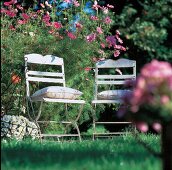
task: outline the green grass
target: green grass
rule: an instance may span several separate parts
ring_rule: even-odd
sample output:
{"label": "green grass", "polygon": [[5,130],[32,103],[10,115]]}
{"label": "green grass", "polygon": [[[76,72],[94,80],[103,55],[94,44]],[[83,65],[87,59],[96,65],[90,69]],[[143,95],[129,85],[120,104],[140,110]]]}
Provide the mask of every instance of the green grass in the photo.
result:
{"label": "green grass", "polygon": [[[161,170],[161,161],[159,158],[155,157],[145,150],[145,148],[136,142],[134,138],[130,136],[125,136],[123,137],[117,137],[113,139],[99,140],[92,141],[88,140],[82,141],[81,143],[77,141],[69,142],[45,142],[41,143],[37,141],[24,141],[20,142],[12,141],[8,143],[1,142],[1,169],[4,170],[156,170]],[[152,135],[145,135],[141,138],[156,150],[159,151],[160,147],[159,137]]]}

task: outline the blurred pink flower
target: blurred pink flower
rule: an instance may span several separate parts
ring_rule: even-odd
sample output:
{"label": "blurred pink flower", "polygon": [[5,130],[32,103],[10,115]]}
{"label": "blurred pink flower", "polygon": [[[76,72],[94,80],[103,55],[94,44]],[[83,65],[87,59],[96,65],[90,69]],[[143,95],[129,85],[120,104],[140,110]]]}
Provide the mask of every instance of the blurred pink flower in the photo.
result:
{"label": "blurred pink flower", "polygon": [[103,32],[102,28],[101,27],[97,27],[97,29],[96,29],[99,34],[102,34]]}
{"label": "blurred pink flower", "polygon": [[172,76],[172,69],[171,65],[167,62],[162,61],[158,61],[154,59],[153,61],[152,59],[152,62],[145,65],[141,71],[141,75],[146,78],[153,79],[151,78],[156,79],[162,81],[164,81],[164,79],[169,78]]}
{"label": "blurred pink flower", "polygon": [[89,34],[87,37],[86,35],[86,40],[89,42],[91,42],[95,40],[96,38],[96,33],[93,33]]}
{"label": "blurred pink flower", "polygon": [[107,7],[110,8],[114,8],[114,6],[109,4],[107,4]]}
{"label": "blurred pink flower", "polygon": [[78,22],[79,23],[74,24],[76,25],[76,28],[81,29],[83,28],[83,25]]}
{"label": "blurred pink flower", "polygon": [[112,22],[112,21],[108,15],[104,20],[104,23],[109,24]]}
{"label": "blurred pink flower", "polygon": [[67,3],[71,3],[71,0],[62,0]]}
{"label": "blurred pink flower", "polygon": [[108,44],[109,49],[111,46],[115,46],[116,44],[116,40],[115,36],[108,36],[106,37],[106,41]]}
{"label": "blurred pink flower", "polygon": [[89,71],[93,68],[90,67],[87,67],[83,70],[88,71]]}
{"label": "blurred pink flower", "polygon": [[11,26],[10,24],[9,29],[14,31],[15,30],[17,29],[12,25]]}
{"label": "blurred pink flower", "polygon": [[141,132],[147,132],[149,128],[147,123],[143,122],[138,122],[137,121],[136,126]]}
{"label": "blurred pink flower", "polygon": [[54,28],[58,29],[62,28],[62,24],[59,22],[53,22],[53,24]]}
{"label": "blurred pink flower", "polygon": [[47,13],[46,15],[44,15],[42,20],[43,20],[44,23],[49,23],[50,19],[50,17]]}
{"label": "blurred pink flower", "polygon": [[101,8],[99,4],[98,6],[98,2],[95,0],[93,5],[92,8],[96,10],[98,10],[98,8]]}
{"label": "blurred pink flower", "polygon": [[67,32],[67,36],[71,39],[76,39],[77,37],[71,32]]}
{"label": "blurred pink flower", "polygon": [[102,10],[104,14],[108,14],[109,11],[107,7],[102,7]]}
{"label": "blurred pink flower", "polygon": [[155,121],[152,125],[152,127],[156,132],[160,132],[162,128],[161,124],[156,122]]}
{"label": "blurred pink flower", "polygon": [[28,22],[25,20],[19,20],[16,22],[20,25],[26,24]]}
{"label": "blurred pink flower", "polygon": [[80,3],[76,0],[74,0],[73,3],[75,7],[81,6],[80,5]]}
{"label": "blurred pink flower", "polygon": [[115,50],[114,53],[114,57],[118,57],[120,55],[120,51],[119,50]]}
{"label": "blurred pink flower", "polygon": [[123,42],[121,38],[120,39],[119,34],[116,34],[115,36],[119,43],[122,44],[123,44]]}
{"label": "blurred pink flower", "polygon": [[106,47],[104,43],[102,43],[100,44],[101,48],[105,48]]}
{"label": "blurred pink flower", "polygon": [[126,51],[126,48],[120,45],[114,45],[114,48],[117,49],[124,51]]}
{"label": "blurred pink flower", "polygon": [[30,16],[28,14],[24,13],[21,14],[21,15],[24,20],[29,20]]}
{"label": "blurred pink flower", "polygon": [[165,95],[161,96],[161,100],[160,98],[162,104],[165,104],[169,102],[170,101],[169,96]]}
{"label": "blurred pink flower", "polygon": [[13,18],[14,17],[16,16],[16,12],[8,10],[6,11],[6,15],[8,15],[8,16]]}
{"label": "blurred pink flower", "polygon": [[7,6],[12,5],[18,2],[16,1],[18,0],[12,0],[8,2],[4,2],[4,5]]}
{"label": "blurred pink flower", "polygon": [[100,19],[96,16],[91,16],[90,18],[91,20],[95,20],[95,21]]}

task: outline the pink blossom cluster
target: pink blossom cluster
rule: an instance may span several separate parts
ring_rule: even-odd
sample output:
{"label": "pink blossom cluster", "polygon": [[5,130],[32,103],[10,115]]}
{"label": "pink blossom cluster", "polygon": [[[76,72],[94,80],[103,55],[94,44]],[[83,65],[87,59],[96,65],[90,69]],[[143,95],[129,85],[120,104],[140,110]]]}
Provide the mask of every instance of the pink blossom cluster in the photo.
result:
{"label": "pink blossom cluster", "polygon": [[[137,116],[140,114],[145,114],[141,112],[141,108],[147,105],[148,106],[156,108],[157,107],[165,107],[171,103],[172,103],[172,66],[169,62],[159,61],[154,59],[149,63],[144,66],[141,70],[140,74],[135,82],[128,81],[127,84],[130,83],[134,84],[134,88],[132,92],[133,93],[127,94],[125,95],[123,101],[124,101],[124,105],[130,105],[130,111],[133,113],[137,114]],[[148,130],[148,126],[146,122],[141,121],[136,123],[141,131],[145,132]],[[153,128],[157,129],[159,128],[158,124],[154,124]],[[123,114],[127,111],[123,107]],[[171,117],[172,115],[172,107],[171,109]],[[153,122],[156,123],[158,122]]]}
{"label": "pink blossom cluster", "polygon": [[[116,30],[116,35],[114,35],[106,36],[106,43],[102,42],[100,42],[100,47],[103,49],[107,47],[109,48],[113,48],[114,50],[114,57],[118,57],[119,56],[121,51],[126,51],[126,48],[123,46],[121,44],[123,44],[123,42],[121,38],[119,37],[120,33],[119,30]],[[88,41],[89,43],[95,41],[98,36],[98,34],[103,34],[103,29],[101,27],[97,27],[96,31],[97,31],[96,33],[92,33],[86,36],[87,43]],[[120,45],[118,45],[116,44],[119,43]]]}

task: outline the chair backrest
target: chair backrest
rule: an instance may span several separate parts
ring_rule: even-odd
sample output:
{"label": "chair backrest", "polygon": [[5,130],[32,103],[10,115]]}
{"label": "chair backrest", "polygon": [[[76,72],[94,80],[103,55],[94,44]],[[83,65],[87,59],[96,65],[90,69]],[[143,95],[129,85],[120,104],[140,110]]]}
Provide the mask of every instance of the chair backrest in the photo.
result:
{"label": "chair backrest", "polygon": [[[115,88],[120,85],[123,86],[126,80],[129,79],[135,79],[136,77],[136,61],[134,60],[132,60],[120,58],[121,59],[115,60],[109,59],[97,62],[96,64],[95,71],[95,90],[94,99],[97,99],[98,89],[99,86],[106,85],[112,86],[113,84],[114,88]],[[127,70],[128,68],[128,72]]]}
{"label": "chair backrest", "polygon": [[[39,54],[34,54],[34,53],[32,54],[28,54],[24,56],[25,62],[25,69],[26,85],[27,97],[31,96],[30,95],[30,91],[29,87],[30,82],[36,82],[53,83],[60,84],[65,87],[65,80],[64,67],[64,63],[63,58],[60,58],[56,56],[51,55],[47,55],[43,56]],[[57,70],[57,72],[55,71],[46,71],[46,68],[44,72],[44,67],[42,67],[43,66],[44,64],[47,68],[51,66],[55,66]],[[36,70],[29,70],[29,69],[28,65],[30,64],[35,65]],[[36,67],[39,65],[41,65],[42,66],[40,67]],[[40,70],[39,70],[41,67],[43,68]]]}

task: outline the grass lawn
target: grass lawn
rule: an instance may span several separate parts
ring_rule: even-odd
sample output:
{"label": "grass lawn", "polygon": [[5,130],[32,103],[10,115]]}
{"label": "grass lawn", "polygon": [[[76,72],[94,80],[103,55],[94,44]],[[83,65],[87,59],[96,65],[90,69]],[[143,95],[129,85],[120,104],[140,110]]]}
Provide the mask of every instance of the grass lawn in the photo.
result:
{"label": "grass lawn", "polygon": [[[161,160],[147,152],[143,146],[137,143],[135,139],[131,136],[124,136],[122,137],[116,137],[112,139],[101,139],[93,141],[89,140],[85,140],[81,142],[76,141],[68,142],[50,142],[45,141],[41,143],[37,141],[28,141],[30,140],[20,142],[12,141],[8,143],[1,142],[1,169],[4,170],[161,170]],[[160,144],[159,137],[154,135],[142,135],[142,139],[149,144],[153,148],[158,151],[160,150]]]}

